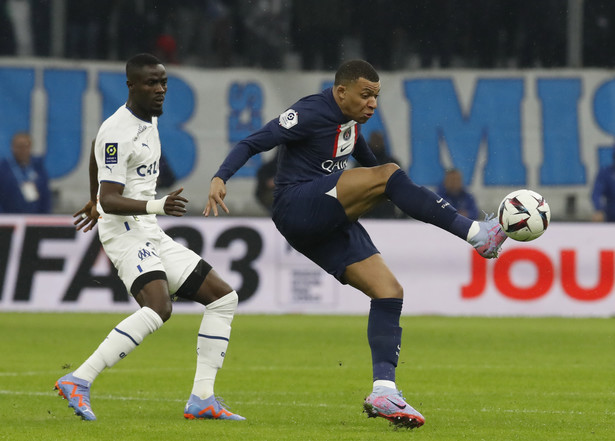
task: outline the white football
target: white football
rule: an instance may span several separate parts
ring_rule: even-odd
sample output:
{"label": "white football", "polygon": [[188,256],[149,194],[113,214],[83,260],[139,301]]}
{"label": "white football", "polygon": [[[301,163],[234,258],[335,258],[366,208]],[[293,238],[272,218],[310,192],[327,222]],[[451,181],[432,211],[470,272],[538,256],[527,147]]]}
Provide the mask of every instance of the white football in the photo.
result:
{"label": "white football", "polygon": [[526,189],[521,189],[512,192],[505,197],[500,204],[498,212],[499,222],[507,236],[514,240],[521,241],[530,241],[535,239],[542,235],[547,228],[550,222],[550,207],[542,196],[534,191]]}

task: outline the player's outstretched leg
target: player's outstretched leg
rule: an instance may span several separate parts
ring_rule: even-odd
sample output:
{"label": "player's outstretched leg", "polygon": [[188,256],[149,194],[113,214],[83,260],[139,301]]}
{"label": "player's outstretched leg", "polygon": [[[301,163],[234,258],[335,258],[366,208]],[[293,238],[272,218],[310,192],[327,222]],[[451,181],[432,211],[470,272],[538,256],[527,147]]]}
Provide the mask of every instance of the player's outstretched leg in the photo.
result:
{"label": "player's outstretched leg", "polygon": [[397,426],[411,429],[421,427],[425,422],[425,417],[406,402],[400,391],[391,388],[383,387],[375,387],[373,392],[365,399],[364,408],[369,417],[381,417],[390,421]]}
{"label": "player's outstretched leg", "polygon": [[474,222],[468,234],[468,241],[482,257],[489,258],[495,258],[498,256],[501,246],[507,237],[500,225],[497,217],[487,216],[485,220],[480,222]]}
{"label": "player's outstretched leg", "polygon": [[245,418],[226,409],[219,399],[213,395],[205,399],[201,399],[192,393],[184,410],[184,417],[187,419],[215,419],[240,421],[245,420]]}
{"label": "player's outstretched leg", "polygon": [[68,406],[74,409],[74,413],[79,416],[84,420],[92,421],[97,419],[91,408],[90,401],[90,383],[76,377],[71,373],[69,373],[56,381],[55,386],[55,390],[58,390],[58,394],[69,402]]}

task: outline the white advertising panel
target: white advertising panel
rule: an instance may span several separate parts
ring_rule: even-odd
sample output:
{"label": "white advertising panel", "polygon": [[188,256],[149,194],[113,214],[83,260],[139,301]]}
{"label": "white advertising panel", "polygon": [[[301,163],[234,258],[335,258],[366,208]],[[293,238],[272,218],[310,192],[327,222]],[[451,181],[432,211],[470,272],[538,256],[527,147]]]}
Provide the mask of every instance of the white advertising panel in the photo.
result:
{"label": "white advertising panel", "polygon": [[[615,315],[615,226],[607,224],[553,223],[542,237],[533,242],[524,243],[507,240],[498,259],[484,260],[465,242],[430,225],[408,220],[385,221],[365,220],[363,224],[405,290],[404,315],[549,316],[608,317]],[[160,225],[178,241],[196,249],[240,294],[239,313],[367,314],[370,300],[355,289],[340,283],[288,246],[269,218],[204,218],[195,216],[178,219],[160,218]],[[70,216],[37,217],[1,216],[0,224],[0,311],[67,311],[122,312],[134,311],[137,306],[115,274],[94,233],[75,232]],[[197,312],[203,307],[186,302],[179,302],[174,305],[175,312]]]}

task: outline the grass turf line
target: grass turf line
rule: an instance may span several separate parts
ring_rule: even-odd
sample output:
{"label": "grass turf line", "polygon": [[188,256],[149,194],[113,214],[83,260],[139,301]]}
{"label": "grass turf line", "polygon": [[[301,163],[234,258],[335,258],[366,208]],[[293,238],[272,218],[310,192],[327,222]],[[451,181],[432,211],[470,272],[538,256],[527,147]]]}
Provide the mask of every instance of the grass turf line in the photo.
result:
{"label": "grass turf line", "polygon": [[615,345],[612,319],[402,317],[404,332],[397,382],[409,402],[426,416],[426,426],[413,431],[395,430],[383,419],[368,419],[362,412],[362,401],[371,389],[371,362],[366,337],[366,317],[346,316],[236,316],[225,366],[218,375],[216,393],[224,397],[231,409],[249,419],[244,422],[183,420],[183,407],[191,389],[195,363],[196,335],[201,317],[194,315],[176,315],[160,330],[146,339],[133,353],[98,378],[92,389],[92,404],[99,421],[81,422],[52,390],[55,380],[81,363],[125,315],[109,314],[44,314],[0,313],[0,440],[183,440],[201,437],[218,440],[372,440],[379,439],[464,440],[612,440],[615,427]]}

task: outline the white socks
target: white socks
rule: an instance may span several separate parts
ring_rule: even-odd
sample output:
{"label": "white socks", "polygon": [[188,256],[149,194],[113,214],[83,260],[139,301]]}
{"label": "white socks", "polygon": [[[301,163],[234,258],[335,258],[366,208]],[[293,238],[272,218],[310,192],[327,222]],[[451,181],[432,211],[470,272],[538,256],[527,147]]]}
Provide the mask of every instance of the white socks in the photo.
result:
{"label": "white socks", "polygon": [[[214,394],[214,383],[217,372],[222,366],[228,345],[231,331],[231,325],[238,302],[237,292],[233,291],[228,294],[206,306],[198,335],[197,350],[197,364],[192,393],[203,400]],[[137,346],[141,343],[146,336],[154,332],[162,326],[163,322],[159,315],[150,308],[143,307],[117,325],[95,351],[72,375],[84,380],[91,384],[100,373],[107,367],[111,367],[127,355]]]}
{"label": "white socks", "polygon": [[158,329],[163,325],[163,321],[158,314],[148,307],[143,307],[117,325],[95,351],[77,370],[73,372],[74,376],[92,383],[97,376],[104,368],[113,366],[120,360],[130,353],[133,349],[141,343],[145,337]]}
{"label": "white socks", "polygon": [[468,232],[466,240],[467,241],[472,244],[472,239],[478,234],[480,230],[480,226],[479,222],[475,221],[471,224],[471,226]]}
{"label": "white socks", "polygon": [[228,345],[231,331],[231,324],[238,302],[237,292],[233,291],[228,294],[206,306],[198,335],[197,350],[197,363],[192,394],[204,399],[214,394],[214,383],[217,372],[222,366]]}
{"label": "white socks", "polygon": [[377,380],[373,382],[373,387],[374,391],[377,387],[384,387],[392,389],[397,390],[395,382],[388,380]]}

